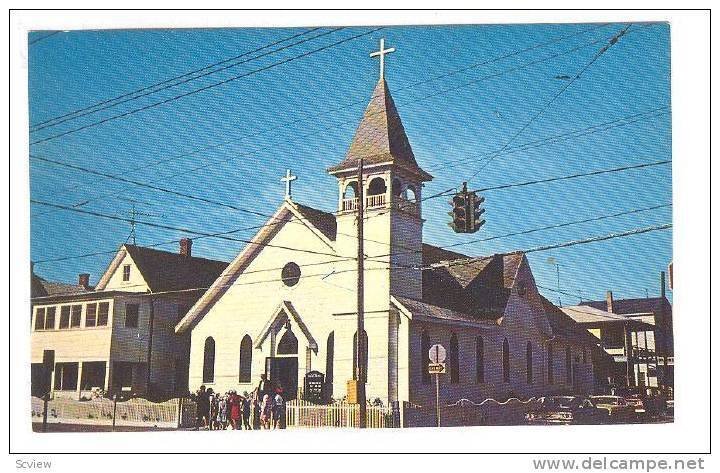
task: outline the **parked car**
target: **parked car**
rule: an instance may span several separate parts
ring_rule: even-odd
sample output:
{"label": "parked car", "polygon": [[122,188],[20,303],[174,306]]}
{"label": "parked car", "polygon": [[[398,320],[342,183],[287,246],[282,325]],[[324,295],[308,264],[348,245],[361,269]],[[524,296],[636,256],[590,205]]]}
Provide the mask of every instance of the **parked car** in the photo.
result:
{"label": "parked car", "polygon": [[593,402],[598,409],[605,410],[612,421],[617,422],[629,421],[635,418],[635,406],[628,403],[624,397],[611,395],[603,395],[599,396],[590,396],[591,401]]}
{"label": "parked car", "polygon": [[586,397],[578,396],[551,396],[538,398],[537,406],[531,411],[526,414],[526,421],[530,424],[548,425],[553,424],[595,424],[600,423],[607,417],[604,411],[597,409],[592,401]]}
{"label": "parked car", "polygon": [[646,410],[646,401],[642,395],[638,393],[635,393],[630,395],[625,398],[627,404],[633,407],[635,414],[645,414]]}

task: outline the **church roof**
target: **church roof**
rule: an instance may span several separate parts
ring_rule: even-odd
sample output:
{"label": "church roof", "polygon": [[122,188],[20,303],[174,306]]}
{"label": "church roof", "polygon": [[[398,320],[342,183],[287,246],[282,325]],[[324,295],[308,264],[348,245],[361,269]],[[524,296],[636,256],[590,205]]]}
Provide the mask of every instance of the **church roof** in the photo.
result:
{"label": "church roof", "polygon": [[453,322],[464,322],[476,324],[479,323],[488,323],[488,320],[475,318],[469,315],[452,309],[431,304],[426,302],[399,296],[393,296],[402,306],[412,313],[413,316],[419,316],[428,318]]}
{"label": "church roof", "polygon": [[322,233],[330,240],[336,240],[337,225],[335,215],[304,205],[293,202],[293,203],[304,218]]}
{"label": "church roof", "polygon": [[[524,257],[522,253],[495,255],[477,259],[470,263],[465,263],[436,268],[431,271],[423,271],[422,298],[424,302],[470,314],[486,319],[497,319],[503,315],[513,286],[518,269]],[[443,261],[467,260],[469,256],[423,243],[423,264],[431,264]]]}
{"label": "church roof", "polygon": [[127,244],[124,247],[135,263],[149,286],[151,291],[156,292],[197,288],[209,288],[229,263],[192,256],[190,257],[178,253]]}
{"label": "church roof", "polygon": [[420,176],[424,180],[429,180],[433,178],[418,166],[399,115],[385,80],[381,78],[378,82],[346,155],[343,161],[336,165],[328,168],[328,172],[333,173],[357,169],[358,159],[363,157],[365,166],[377,164],[394,164]]}

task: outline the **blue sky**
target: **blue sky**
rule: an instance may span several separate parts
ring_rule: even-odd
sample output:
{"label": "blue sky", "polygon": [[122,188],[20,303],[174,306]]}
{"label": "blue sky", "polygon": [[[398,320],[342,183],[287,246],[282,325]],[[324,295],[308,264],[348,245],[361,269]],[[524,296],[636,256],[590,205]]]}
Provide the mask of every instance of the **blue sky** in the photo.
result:
{"label": "blue sky", "polygon": [[[613,123],[621,125],[584,134],[581,130],[670,106],[669,25],[635,25],[555,100],[546,105],[568,82],[557,76],[575,76],[624,24],[408,27],[389,27],[207,90],[31,146],[31,154],[145,182],[271,214],[283,200],[284,184],[279,180],[289,166],[299,177],[293,188],[294,200],[328,211],[335,211],[337,184],[324,170],[342,159],[377,80],[377,61],[367,57],[382,36],[397,51],[386,58],[386,77],[419,164],[436,178],[425,187],[425,197],[468,181],[472,189],[671,159],[671,116],[668,109]],[[29,38],[29,77],[30,121],[31,125],[229,58],[304,31],[300,29],[182,29],[32,33]],[[486,224],[476,235],[456,235],[447,226],[448,197],[424,202],[425,241],[437,245],[449,245],[566,222],[672,203],[671,165],[486,192]],[[659,293],[659,274],[672,258],[672,233],[668,230],[528,255],[539,286],[557,287],[554,259],[560,266],[561,290],[578,296],[561,295],[563,304],[602,298],[609,288],[618,297],[642,297]],[[148,221],[216,233],[261,224],[266,218],[173,196],[30,159],[31,198],[72,206],[87,201],[81,209],[127,217],[133,199]],[[36,261],[116,249],[129,235],[129,223],[31,205],[31,258]],[[322,28],[296,39],[318,38],[238,66],[30,134],[31,143],[288,59],[372,30],[373,26],[334,30]],[[663,208],[599,221],[454,247],[456,251],[479,255],[523,249],[672,222],[672,207]],[[90,272],[95,283],[113,255],[101,255],[36,264],[36,273],[53,280],[74,281],[80,272]],[[205,237],[194,242],[193,254],[230,261],[244,244]],[[138,244],[146,245],[182,238],[183,233],[138,225]],[[580,135],[493,157],[494,150],[514,147],[574,131]],[[238,238],[251,238],[253,230],[234,234]],[[543,288],[544,295],[557,302],[558,295]],[[176,251],[175,242],[162,248]]]}

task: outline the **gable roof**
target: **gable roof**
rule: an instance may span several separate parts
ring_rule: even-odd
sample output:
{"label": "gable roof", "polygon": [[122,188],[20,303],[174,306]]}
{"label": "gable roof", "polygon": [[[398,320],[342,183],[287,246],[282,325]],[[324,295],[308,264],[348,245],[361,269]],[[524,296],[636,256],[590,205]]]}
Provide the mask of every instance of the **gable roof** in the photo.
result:
{"label": "gable roof", "polygon": [[330,240],[333,241],[336,239],[337,227],[336,219],[334,214],[330,213],[294,202],[293,203],[304,219],[308,221],[324,235]]}
{"label": "gable roof", "polygon": [[343,161],[336,165],[328,168],[328,172],[333,173],[356,169],[359,158],[364,158],[364,165],[382,164],[389,163],[397,165],[417,175],[423,180],[429,180],[433,177],[420,168],[417,163],[399,115],[385,80],[381,77],[375,88],[351,144]]}
{"label": "gable roof", "polygon": [[188,257],[175,252],[171,252],[133,245],[127,244],[122,246],[133,260],[152,292],[157,292],[198,288],[209,288],[227,266],[226,262],[192,256]]}
{"label": "gable roof", "polygon": [[565,306],[560,309],[578,324],[586,328],[601,328],[610,324],[622,324],[628,326],[629,329],[637,331],[652,331],[654,326],[636,319],[629,318],[623,315],[612,313],[586,305],[580,305],[576,306]]}
{"label": "gable roof", "polygon": [[282,301],[278,307],[274,311],[259,334],[255,338],[255,348],[261,348],[266,338],[269,336],[272,329],[280,319],[283,313],[287,319],[291,320],[298,326],[308,342],[308,347],[317,353],[318,345],[308,328],[290,301]]}
{"label": "gable roof", "polygon": [[423,271],[422,298],[423,302],[469,314],[476,314],[479,318],[494,319],[502,317],[515,282],[516,275],[524,257],[522,253],[496,255],[475,259],[469,263],[462,261],[472,257],[423,243],[423,264],[427,265],[444,261],[457,261],[461,263],[437,268],[431,271]]}
{"label": "gable roof", "polygon": [[91,290],[80,285],[51,281],[49,281],[39,276],[33,272],[31,275],[31,298],[52,296],[70,294],[78,294],[88,292]]}
{"label": "gable roof", "polygon": [[598,352],[605,353],[598,346],[598,340],[584,328],[580,325],[560,308],[555,305],[542,295],[540,297],[548,320],[552,329],[553,335],[570,340],[574,340],[598,348]]}
{"label": "gable roof", "polygon": [[[178,323],[175,328],[176,333],[181,333],[193,328],[232,285],[237,278],[241,276],[247,266],[261,252],[262,244],[271,240],[290,219],[283,217],[289,215],[296,217],[299,223],[307,226],[325,244],[334,252],[333,242],[336,232],[335,217],[331,214],[286,199],[269,219],[267,224],[263,226],[225,269],[222,274],[222,280],[217,280],[198,300]],[[280,222],[281,224],[270,224],[270,222]]]}
{"label": "gable roof", "polygon": [[578,323],[590,324],[616,322],[624,322],[628,319],[621,315],[615,314],[590,306],[577,305],[579,306],[565,306],[561,307],[562,311]]}
{"label": "gable roof", "polygon": [[[653,298],[617,299],[613,299],[613,313],[617,314],[626,315],[645,313],[651,313],[656,314],[660,313],[663,309],[667,311],[672,311],[672,306],[666,297],[652,297]],[[603,301],[589,301],[581,302],[580,305],[588,306],[603,310],[607,310],[607,303],[604,299]]]}

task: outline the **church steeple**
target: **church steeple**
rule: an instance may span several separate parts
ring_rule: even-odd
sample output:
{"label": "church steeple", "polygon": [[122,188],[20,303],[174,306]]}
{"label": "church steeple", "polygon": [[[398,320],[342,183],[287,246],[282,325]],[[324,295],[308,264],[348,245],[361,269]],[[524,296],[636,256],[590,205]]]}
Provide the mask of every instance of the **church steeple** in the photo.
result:
{"label": "church steeple", "polygon": [[385,79],[381,77],[377,84],[350,146],[343,161],[336,165],[328,168],[328,172],[333,175],[357,168],[358,158],[364,158],[364,166],[370,166],[384,164],[393,164],[418,177],[421,182],[431,180],[432,176],[420,168],[416,161],[409,141]]}

